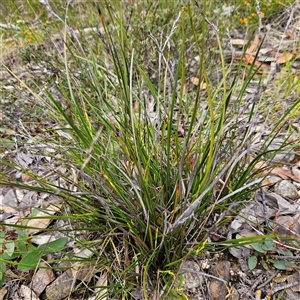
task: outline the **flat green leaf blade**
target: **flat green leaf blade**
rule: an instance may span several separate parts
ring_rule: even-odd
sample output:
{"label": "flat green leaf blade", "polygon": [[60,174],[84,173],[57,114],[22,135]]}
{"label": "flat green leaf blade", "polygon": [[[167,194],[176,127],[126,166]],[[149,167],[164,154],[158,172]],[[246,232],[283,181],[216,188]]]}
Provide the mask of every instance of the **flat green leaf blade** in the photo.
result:
{"label": "flat green leaf blade", "polygon": [[14,252],[15,247],[15,243],[13,242],[7,242],[6,245],[6,250],[4,251],[8,256],[12,256],[12,255]]}
{"label": "flat green leaf blade", "polygon": [[33,251],[29,253],[22,258],[18,265],[18,270],[21,271],[27,271],[32,269],[36,267],[39,261],[43,255],[43,253],[41,253],[38,251]]}
{"label": "flat green leaf blade", "polygon": [[67,238],[61,238],[51,242],[44,244],[38,247],[39,252],[43,253],[42,254],[42,255],[49,254],[51,253],[60,251],[66,244],[67,242]]}
{"label": "flat green leaf blade", "polygon": [[264,247],[263,249],[263,244],[261,243],[254,243],[250,245],[257,251],[261,253],[264,253],[265,251]]}
{"label": "flat green leaf blade", "polygon": [[248,266],[250,270],[253,270],[257,265],[257,263],[258,261],[256,256],[251,256],[248,260]]}

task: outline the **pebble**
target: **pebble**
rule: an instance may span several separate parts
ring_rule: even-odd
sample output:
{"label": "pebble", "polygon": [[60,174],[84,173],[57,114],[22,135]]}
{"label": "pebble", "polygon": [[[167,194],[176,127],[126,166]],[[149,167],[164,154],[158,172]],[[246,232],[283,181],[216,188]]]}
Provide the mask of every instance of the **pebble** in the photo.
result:
{"label": "pebble", "polygon": [[297,162],[292,168],[292,172],[295,178],[299,180],[300,180],[300,162]]}
{"label": "pebble", "polygon": [[289,181],[287,180],[283,180],[281,181],[275,185],[275,192],[285,198],[292,199],[297,199],[298,197],[298,192],[297,188]]}
{"label": "pebble", "polygon": [[[228,290],[226,285],[225,283],[215,279],[212,279],[209,286],[211,297],[212,300],[226,299],[228,294]],[[216,266],[213,271],[213,275],[224,280],[228,283],[230,276],[230,262],[228,261],[220,261]]]}

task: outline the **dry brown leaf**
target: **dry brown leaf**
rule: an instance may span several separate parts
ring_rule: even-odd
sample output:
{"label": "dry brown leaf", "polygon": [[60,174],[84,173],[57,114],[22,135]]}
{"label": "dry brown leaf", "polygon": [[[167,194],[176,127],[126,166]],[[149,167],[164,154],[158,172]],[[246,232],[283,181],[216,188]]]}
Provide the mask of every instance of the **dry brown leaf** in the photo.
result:
{"label": "dry brown leaf", "polygon": [[[283,170],[278,171],[277,169],[281,169],[282,168],[274,168],[275,172],[275,174],[272,169],[271,174],[277,175],[281,177],[283,179],[292,179],[292,180],[300,183],[300,179],[299,179],[294,176],[288,171],[282,169]],[[287,176],[288,178],[285,177]]]}
{"label": "dry brown leaf", "polygon": [[259,42],[259,38],[257,34],[256,34],[254,38],[254,40],[252,44],[251,43],[250,47],[247,48],[246,52],[249,53],[254,53],[258,46]]}
{"label": "dry brown leaf", "polygon": [[255,58],[253,55],[249,54],[246,53],[243,58],[243,61],[247,64],[252,64],[254,62]]}
{"label": "dry brown leaf", "polygon": [[[291,172],[284,169],[280,167],[277,167],[273,168],[270,172],[267,163],[263,161],[260,161],[262,162],[258,162],[254,167],[254,170],[261,170],[263,175],[271,174],[276,175],[285,180],[290,179],[300,183],[300,170],[299,172],[299,176],[295,175],[295,174],[297,170],[297,163],[293,168],[294,175]],[[300,161],[299,164],[300,166]]]}
{"label": "dry brown leaf", "polygon": [[287,31],[286,34],[285,38],[291,40],[295,40],[295,36],[293,32],[289,31]]}
{"label": "dry brown leaf", "polygon": [[294,181],[295,181],[300,183],[300,179],[299,179],[294,176],[289,172],[287,172],[286,175],[291,179]]}
{"label": "dry brown leaf", "polygon": [[193,84],[197,86],[198,86],[199,82],[199,78],[195,77],[191,77],[190,79]]}
{"label": "dry brown leaf", "polygon": [[[264,169],[264,170],[269,167],[268,166],[267,162],[263,161],[259,161],[261,162],[256,163],[253,169],[256,170]],[[252,158],[251,161],[253,160]]]}
{"label": "dry brown leaf", "polygon": [[[53,220],[53,218],[51,216],[55,214],[56,212],[60,210],[60,206],[56,206],[50,205],[45,211],[41,211],[36,215],[37,219],[30,219],[27,224],[28,227],[36,227],[34,228],[27,229],[25,230],[29,233],[27,234],[34,234],[48,227],[48,226]],[[48,216],[50,218],[40,218],[40,219],[37,217],[46,217]]]}
{"label": "dry brown leaf", "polygon": [[0,300],[3,300],[6,295],[8,291],[7,287],[3,287],[2,289],[1,287],[0,294]]}
{"label": "dry brown leaf", "polygon": [[267,68],[271,67],[269,65],[264,63],[257,60],[255,60],[255,51],[257,50],[259,43],[259,38],[256,34],[252,43],[247,49],[244,56],[242,58],[240,55],[236,55],[235,58],[236,59],[243,59],[241,60],[247,64],[253,64],[258,67],[263,66],[261,67]]}
{"label": "dry brown leaf", "polygon": [[262,181],[262,186],[263,190],[267,191],[269,186],[271,185],[271,183],[269,179],[267,178]]}
{"label": "dry brown leaf", "polygon": [[285,53],[274,51],[270,51],[269,53],[268,51],[268,56],[276,58],[276,64],[283,64],[289,61],[294,58],[294,53]]}
{"label": "dry brown leaf", "polygon": [[292,174],[288,171],[287,171],[280,167],[277,167],[271,170],[271,174],[276,175],[280,177],[285,180],[289,179]]}
{"label": "dry brown leaf", "polygon": [[[108,274],[106,270],[103,270],[101,275],[100,275],[98,280],[96,284],[96,286],[100,286],[104,287],[108,285],[107,284],[108,280],[107,281]],[[108,298],[103,296],[107,293],[107,289],[100,288],[96,288],[95,291],[97,292],[97,296],[96,300],[101,300],[99,299],[105,300]]]}
{"label": "dry brown leaf", "polygon": [[287,276],[285,275],[281,275],[283,276],[276,276],[275,279],[274,277],[272,281],[276,283],[282,283],[286,281],[287,280]]}
{"label": "dry brown leaf", "polygon": [[280,237],[284,238],[288,238],[293,239],[298,242],[300,242],[300,237],[298,233],[294,231],[289,229],[287,226],[283,226],[279,224],[275,223],[275,229],[274,227],[273,232],[279,235]]}
{"label": "dry brown leaf", "polygon": [[243,58],[243,62],[245,62],[247,64],[253,64],[254,61],[254,66],[259,67],[270,68],[270,66],[268,64],[260,62],[261,61],[255,60],[255,56],[250,54],[246,53]]}
{"label": "dry brown leaf", "polygon": [[288,53],[284,54],[280,56],[279,55],[276,61],[276,64],[283,64],[291,60],[292,58],[293,60],[294,54],[292,53]]}
{"label": "dry brown leaf", "polygon": [[[199,78],[195,77],[191,77],[191,79],[190,79],[192,83],[196,86],[198,86],[199,84]],[[203,80],[200,84],[200,89],[203,90],[205,90],[207,86],[205,82]]]}
{"label": "dry brown leaf", "polygon": [[32,177],[31,177],[24,173],[23,172],[21,176],[22,182],[27,182],[32,181]]}
{"label": "dry brown leaf", "polygon": [[247,44],[247,40],[241,39],[231,39],[230,42],[232,45],[243,46]]}

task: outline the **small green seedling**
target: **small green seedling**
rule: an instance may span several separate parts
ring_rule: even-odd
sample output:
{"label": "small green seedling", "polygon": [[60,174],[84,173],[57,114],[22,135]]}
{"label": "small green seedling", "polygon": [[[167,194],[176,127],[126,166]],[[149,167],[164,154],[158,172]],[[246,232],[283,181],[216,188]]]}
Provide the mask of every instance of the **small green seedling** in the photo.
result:
{"label": "small green seedling", "polygon": [[257,266],[259,260],[265,270],[269,269],[269,265],[271,264],[277,269],[281,270],[285,270],[297,267],[294,263],[282,260],[283,261],[276,261],[269,256],[275,254],[285,256],[293,256],[292,252],[282,245],[276,242],[272,238],[267,238],[264,242],[251,244],[255,251],[253,255],[248,259],[248,266],[251,271]]}
{"label": "small green seedling", "polygon": [[1,252],[0,257],[0,288],[4,282],[4,276],[6,271],[9,267],[9,265],[15,265],[19,271],[27,271],[36,268],[41,258],[45,255],[61,251],[67,242],[67,238],[61,238],[51,242],[41,245],[37,247],[30,242],[30,238],[27,233],[17,228],[16,229],[19,237],[15,240],[9,240],[3,231],[0,234],[0,248]]}

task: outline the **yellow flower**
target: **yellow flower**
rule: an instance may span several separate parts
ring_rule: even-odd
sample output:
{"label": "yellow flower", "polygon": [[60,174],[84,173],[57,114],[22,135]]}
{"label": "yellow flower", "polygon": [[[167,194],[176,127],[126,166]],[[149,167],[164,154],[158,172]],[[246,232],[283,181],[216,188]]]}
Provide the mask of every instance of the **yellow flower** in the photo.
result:
{"label": "yellow flower", "polygon": [[25,35],[29,32],[26,30],[24,30],[23,33]]}
{"label": "yellow flower", "polygon": [[249,23],[249,19],[247,18],[242,19],[244,18],[240,18],[239,20],[241,24],[248,24]]}
{"label": "yellow flower", "polygon": [[261,12],[261,17],[264,18],[265,17],[265,13],[263,12]]}
{"label": "yellow flower", "polygon": [[252,17],[256,17],[258,15],[256,13],[252,13]]}
{"label": "yellow flower", "polygon": [[25,44],[23,40],[20,44],[21,47],[24,47]]}
{"label": "yellow flower", "polygon": [[29,41],[27,42],[32,42],[33,38],[32,40],[32,36],[29,36],[27,40]]}
{"label": "yellow flower", "polygon": [[47,26],[49,24],[49,20],[46,20],[45,23]]}

